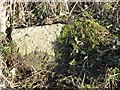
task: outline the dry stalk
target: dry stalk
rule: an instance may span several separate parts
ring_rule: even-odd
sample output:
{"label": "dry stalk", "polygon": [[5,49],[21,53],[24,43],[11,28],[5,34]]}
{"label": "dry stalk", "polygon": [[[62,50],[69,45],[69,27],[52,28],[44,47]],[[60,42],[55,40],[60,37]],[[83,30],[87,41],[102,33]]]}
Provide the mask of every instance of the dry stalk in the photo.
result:
{"label": "dry stalk", "polygon": [[70,17],[74,9],[78,3],[78,0],[74,5],[69,14]]}

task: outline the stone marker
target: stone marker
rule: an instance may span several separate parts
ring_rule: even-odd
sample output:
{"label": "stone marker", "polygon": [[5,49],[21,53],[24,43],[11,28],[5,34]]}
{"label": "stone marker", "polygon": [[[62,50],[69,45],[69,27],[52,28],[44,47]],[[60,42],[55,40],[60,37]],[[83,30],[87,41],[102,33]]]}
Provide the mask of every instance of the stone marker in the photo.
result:
{"label": "stone marker", "polygon": [[35,51],[40,51],[48,53],[49,55],[53,55],[54,57],[54,43],[56,40],[57,36],[59,36],[63,26],[65,25],[61,24],[52,24],[54,25],[49,25],[39,26],[31,27],[20,29],[14,29],[12,32],[12,40],[16,43],[17,47],[18,50],[19,48],[19,53],[22,55],[26,55],[31,53]]}

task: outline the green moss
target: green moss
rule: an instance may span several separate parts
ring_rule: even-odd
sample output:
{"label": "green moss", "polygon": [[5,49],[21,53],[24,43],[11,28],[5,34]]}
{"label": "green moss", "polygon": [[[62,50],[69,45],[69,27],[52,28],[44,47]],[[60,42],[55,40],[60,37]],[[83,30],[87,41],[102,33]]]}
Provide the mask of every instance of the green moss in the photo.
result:
{"label": "green moss", "polygon": [[79,52],[83,51],[88,52],[100,46],[101,45],[107,45],[109,42],[109,38],[110,34],[108,30],[104,27],[100,25],[96,22],[92,20],[87,20],[83,21],[75,21],[73,24],[67,25],[64,26],[60,36],[59,35],[55,51],[56,55],[56,57],[60,59],[61,57],[62,59],[67,57],[67,59],[71,59],[72,56],[72,59],[77,57]]}

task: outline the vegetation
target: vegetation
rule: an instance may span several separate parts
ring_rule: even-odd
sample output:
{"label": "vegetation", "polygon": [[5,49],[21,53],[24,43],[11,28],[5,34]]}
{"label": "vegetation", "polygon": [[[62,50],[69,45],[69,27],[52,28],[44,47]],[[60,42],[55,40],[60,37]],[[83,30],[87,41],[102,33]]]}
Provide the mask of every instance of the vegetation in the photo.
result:
{"label": "vegetation", "polygon": [[[118,59],[116,60],[111,59],[115,56],[109,57],[114,53],[115,55],[116,56],[119,49],[117,48],[111,48],[112,41],[112,37],[113,37],[106,28],[100,25],[92,20],[87,20],[83,21],[76,21],[72,24],[70,25],[66,25],[63,29],[60,36],[57,41],[55,52],[56,52],[56,58],[60,65],[64,62],[67,66],[68,71],[61,72],[67,74],[67,72],[72,73],[72,75],[79,76],[80,80],[81,78],[82,86],[79,87],[83,87],[93,88],[98,87],[107,87],[105,86],[99,86],[101,82],[101,85],[104,81],[105,85],[109,85],[108,87],[110,88],[110,82],[108,82],[106,84],[106,81],[104,78],[107,73],[108,75],[108,69],[113,69],[110,71],[112,74],[112,70],[118,69],[119,64],[115,62],[118,62]],[[61,70],[62,68],[64,66],[61,66]],[[119,74],[119,71],[116,73]],[[109,76],[105,77],[108,78],[109,78]],[[94,82],[94,84],[92,83],[90,82]],[[113,82],[115,83],[114,80]],[[115,85],[114,87],[116,87]],[[119,75],[118,76],[119,78]],[[100,77],[102,78],[99,78]]]}
{"label": "vegetation", "polygon": [[[14,41],[9,41],[3,33],[0,33],[0,73],[2,72],[2,77],[5,81],[7,88],[11,88],[23,90],[30,89],[48,89],[46,90],[53,89],[79,89],[84,88],[82,89],[93,88],[108,88],[114,90],[118,90],[120,87],[120,21],[120,17],[119,13],[120,11],[120,7],[119,2],[106,3],[92,2],[80,2],[58,3],[54,2],[50,3],[45,2],[29,3],[21,3],[15,2],[17,3],[10,4],[6,2],[6,14],[8,15],[6,23],[6,28],[18,28],[29,27],[35,25],[42,25],[49,24],[62,23],[67,24],[63,28],[60,35],[57,39],[55,45],[55,61],[53,60],[44,59],[45,56],[50,57],[48,54],[41,52],[35,52],[25,56],[21,56],[16,48]],[[28,60],[37,60],[41,61],[41,65],[36,64],[36,67],[41,69],[40,71],[36,70],[31,63],[35,61],[25,62]]]}
{"label": "vegetation", "polygon": [[[58,46],[57,46],[59,50],[58,49],[58,53],[62,52],[62,53],[66,52],[68,54],[72,57],[72,56],[74,57],[78,56],[76,54],[80,53],[81,51],[84,52],[85,56],[86,55],[88,54],[85,52],[89,51],[88,52],[96,48],[97,48],[97,46],[105,45],[109,44],[110,40],[110,36],[111,36],[108,30],[104,29],[106,28],[102,26],[92,20],[87,20],[83,21],[76,21],[71,25],[66,25],[63,29],[61,33],[61,35],[58,39]],[[67,50],[67,51],[64,50],[68,49]],[[64,57],[64,54],[63,55]]]}

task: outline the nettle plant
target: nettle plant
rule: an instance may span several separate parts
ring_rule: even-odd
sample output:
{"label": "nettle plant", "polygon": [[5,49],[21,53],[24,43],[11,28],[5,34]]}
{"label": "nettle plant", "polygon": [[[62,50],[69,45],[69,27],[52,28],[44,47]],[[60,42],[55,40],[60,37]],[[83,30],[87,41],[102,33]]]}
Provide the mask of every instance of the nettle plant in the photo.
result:
{"label": "nettle plant", "polygon": [[67,25],[64,26],[60,36],[58,38],[55,51],[56,55],[56,58],[59,59],[64,60],[71,63],[68,63],[72,65],[72,60],[77,61],[81,59],[79,58],[85,58],[85,56],[86,56],[93,51],[102,46],[105,46],[109,44],[110,40],[110,36],[111,36],[108,30],[104,27],[100,25],[96,22],[92,20],[87,20],[83,21],[75,21],[71,24]]}

